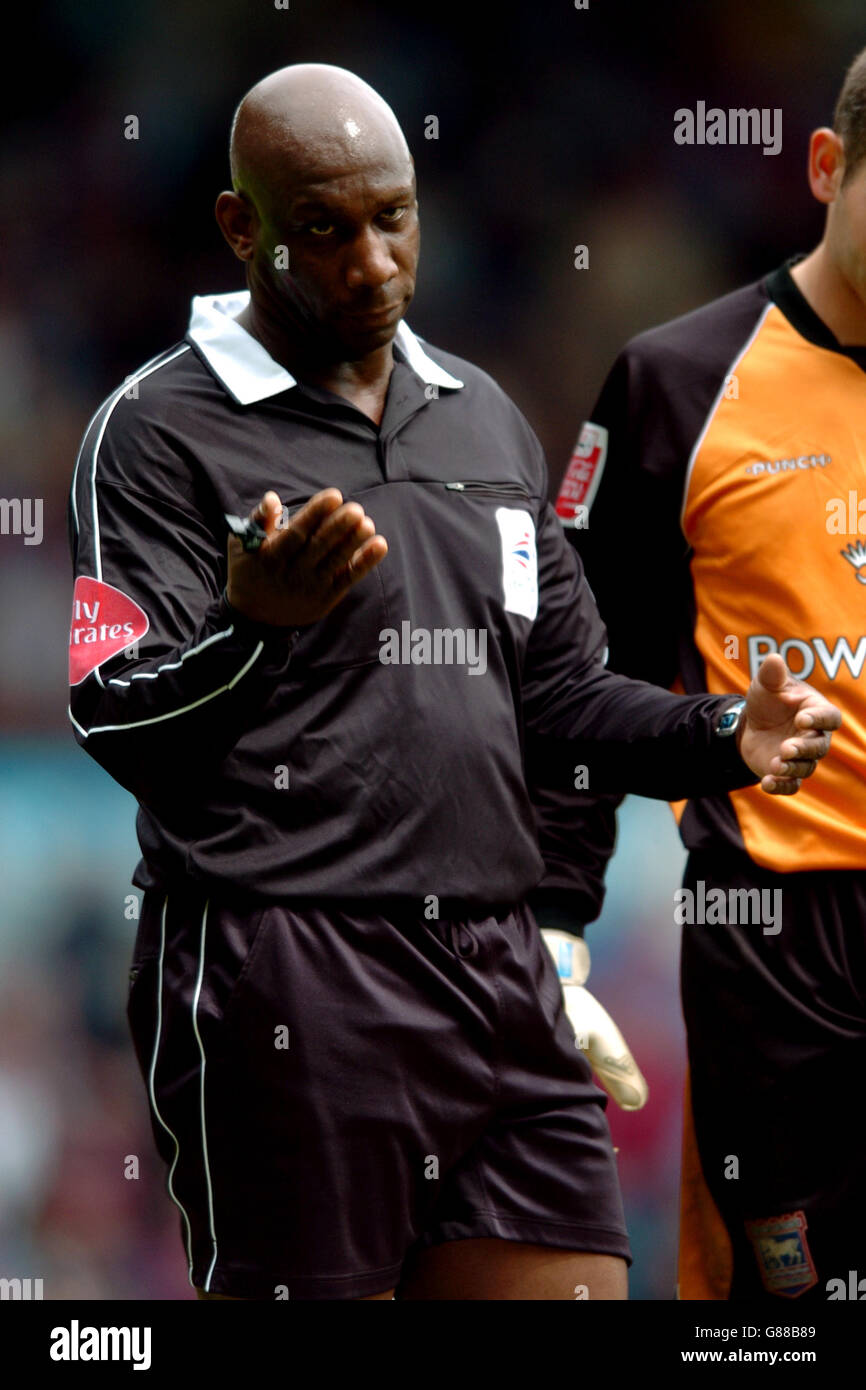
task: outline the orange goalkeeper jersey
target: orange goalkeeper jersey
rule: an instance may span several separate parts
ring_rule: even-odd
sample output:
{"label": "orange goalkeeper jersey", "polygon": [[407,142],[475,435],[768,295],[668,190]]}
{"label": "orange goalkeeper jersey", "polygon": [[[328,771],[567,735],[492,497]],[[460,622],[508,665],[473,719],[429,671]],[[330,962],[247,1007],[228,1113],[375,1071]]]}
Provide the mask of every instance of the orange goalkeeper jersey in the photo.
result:
{"label": "orange goalkeeper jersey", "polygon": [[745,691],[764,654],[779,651],[791,669],[841,708],[844,718],[829,755],[795,798],[768,797],[756,786],[675,806],[688,849],[734,844],[764,866],[780,871],[864,867],[866,851],[866,349],[842,347],[801,295],[787,268],[633,340],[616,361],[590,420],[583,426],[556,507],[579,552],[609,634],[611,669],[688,692]]}

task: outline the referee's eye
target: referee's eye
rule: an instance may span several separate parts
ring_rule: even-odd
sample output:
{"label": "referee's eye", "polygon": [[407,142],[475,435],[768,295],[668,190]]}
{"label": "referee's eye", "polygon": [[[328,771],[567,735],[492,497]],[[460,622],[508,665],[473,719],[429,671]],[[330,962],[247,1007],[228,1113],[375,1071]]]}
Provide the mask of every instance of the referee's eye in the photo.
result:
{"label": "referee's eye", "polygon": [[394,223],[400,220],[408,209],[403,205],[386,209],[379,214],[380,218],[389,223]]}
{"label": "referee's eye", "polygon": [[335,229],[334,224],[322,221],[317,223],[309,224],[307,229],[313,236],[324,236],[332,234]]}

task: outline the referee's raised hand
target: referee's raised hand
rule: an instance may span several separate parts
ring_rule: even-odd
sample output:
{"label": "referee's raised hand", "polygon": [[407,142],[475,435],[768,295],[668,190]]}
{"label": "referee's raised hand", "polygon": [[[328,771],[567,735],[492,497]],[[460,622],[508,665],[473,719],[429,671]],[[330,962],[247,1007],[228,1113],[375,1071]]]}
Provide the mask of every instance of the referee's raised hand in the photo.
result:
{"label": "referee's raised hand", "polygon": [[798,791],[802,780],[812,775],[818,763],[830,750],[832,732],[840,727],[842,720],[841,712],[818,691],[792,674],[781,656],[774,653],[766,656],[755,674],[747,693],[744,718],[736,731],[740,756],[761,780],[761,790],[773,795],[792,795]]}
{"label": "referee's raised hand", "polygon": [[226,595],[231,606],[252,620],[277,626],[300,627],[322,618],[385,557],[388,547],[384,537],[375,533],[375,525],[358,502],[345,502],[336,487],[318,492],[281,527],[283,504],[275,491],[268,491],[250,516],[267,532],[259,550],[245,551],[239,539],[231,535],[228,542],[228,576]]}

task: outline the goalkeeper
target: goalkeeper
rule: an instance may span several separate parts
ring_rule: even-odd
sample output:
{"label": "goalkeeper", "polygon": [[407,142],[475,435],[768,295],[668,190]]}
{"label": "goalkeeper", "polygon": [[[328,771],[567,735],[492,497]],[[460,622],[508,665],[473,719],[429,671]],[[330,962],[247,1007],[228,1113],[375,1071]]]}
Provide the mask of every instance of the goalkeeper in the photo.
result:
{"label": "goalkeeper", "polygon": [[[769,799],[753,787],[694,797],[674,808],[689,856],[683,888],[676,891],[675,921],[682,926],[682,994],[688,1045],[680,1235],[680,1298],[811,1303],[846,1294],[862,1263],[866,1229],[864,1128],[853,1082],[860,1076],[866,1035],[864,956],[866,825],[863,771],[866,746],[863,453],[866,413],[866,50],[852,64],[838,98],[833,128],[820,127],[811,136],[808,166],[810,191],[827,212],[819,245],[755,282],[631,340],[613,365],[569,466],[556,507],[578,552],[607,627],[612,670],[686,692],[741,690],[780,656],[846,710],[846,725],[821,775],[793,799]],[[611,799],[587,807],[586,832],[599,852],[596,870],[613,847]],[[623,566],[618,539],[640,535],[643,563],[639,585]]]}

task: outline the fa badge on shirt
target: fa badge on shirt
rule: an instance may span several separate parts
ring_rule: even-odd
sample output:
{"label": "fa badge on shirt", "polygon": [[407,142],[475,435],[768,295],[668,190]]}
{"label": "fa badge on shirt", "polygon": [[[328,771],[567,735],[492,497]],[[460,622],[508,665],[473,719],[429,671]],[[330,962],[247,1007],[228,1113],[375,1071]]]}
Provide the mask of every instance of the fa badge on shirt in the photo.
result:
{"label": "fa badge on shirt", "polygon": [[538,609],[537,559],[535,527],[530,513],[523,509],[500,507],[496,511],[496,519],[499,530],[502,550],[502,574],[505,612],[513,612],[534,620]]}

